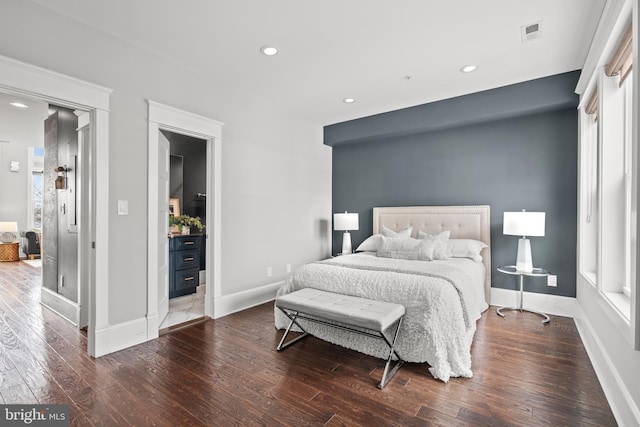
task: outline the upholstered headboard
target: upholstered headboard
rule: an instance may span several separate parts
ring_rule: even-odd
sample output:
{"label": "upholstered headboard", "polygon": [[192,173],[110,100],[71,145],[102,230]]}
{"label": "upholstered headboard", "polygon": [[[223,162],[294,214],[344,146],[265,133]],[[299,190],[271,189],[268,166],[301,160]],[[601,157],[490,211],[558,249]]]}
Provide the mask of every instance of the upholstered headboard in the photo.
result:
{"label": "upholstered headboard", "polygon": [[403,207],[373,207],[373,234],[380,234],[382,225],[392,230],[399,231],[411,226],[413,227],[412,237],[416,237],[419,230],[431,234],[449,230],[451,239],[465,238],[478,240],[484,242],[489,247],[484,249],[481,255],[486,268],[485,287],[485,299],[490,304],[491,284],[490,216],[490,208],[487,204],[477,206],[425,206]]}

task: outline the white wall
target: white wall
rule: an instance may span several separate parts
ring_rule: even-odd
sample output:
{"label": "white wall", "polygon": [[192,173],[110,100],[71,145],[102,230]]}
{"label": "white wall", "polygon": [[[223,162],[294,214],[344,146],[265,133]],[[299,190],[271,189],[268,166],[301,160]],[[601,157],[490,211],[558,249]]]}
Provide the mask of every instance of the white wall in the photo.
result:
{"label": "white wall", "polygon": [[[618,422],[622,426],[640,426],[640,351],[635,351],[629,332],[629,325],[612,307],[597,289],[590,284],[579,272],[577,282],[577,299],[581,312],[576,318],[576,322],[595,369]],[[634,67],[633,71],[634,89],[634,104],[635,118],[633,136],[636,147],[638,142],[638,102],[640,91],[638,65],[638,0],[611,0],[605,10],[605,19],[601,24],[602,34],[598,34],[587,61],[590,66],[583,70],[584,81],[579,82],[578,91],[582,92],[595,69],[595,64],[602,64],[601,57],[605,51],[603,40],[608,40],[616,22],[626,25],[629,8],[633,5],[633,19]],[[636,299],[639,287],[636,282]]]}
{"label": "white wall", "polygon": [[[110,267],[109,324],[116,324],[144,317],[146,312],[147,196],[147,109],[145,100],[149,99],[224,122],[222,150],[222,294],[226,295],[285,279],[285,265],[290,262],[294,267],[304,262],[320,258],[329,252],[317,231],[319,220],[331,220],[331,150],[322,144],[322,127],[287,111],[278,111],[270,105],[259,104],[248,95],[239,96],[238,88],[228,87],[214,78],[196,73],[166,59],[155,56],[29,2],[7,0],[2,3],[0,17],[0,54],[108,87],[112,89],[110,120],[110,238],[109,258]],[[116,200],[129,200],[129,216],[116,216]],[[273,267],[273,276],[268,278],[265,271],[268,266]],[[29,32],[22,31],[28,21]]]}
{"label": "white wall", "polygon": [[[18,97],[0,93],[0,141],[9,141],[0,143],[0,202],[0,221],[17,221],[19,230],[26,230],[28,226],[27,207],[29,200],[29,182],[28,147],[42,147],[44,143],[44,121],[48,115],[47,111],[48,107],[46,103],[38,101],[28,101],[30,109],[18,109],[9,105],[13,100],[24,101],[24,99]],[[20,172],[10,172],[9,165],[10,161],[18,161],[20,165]]]}

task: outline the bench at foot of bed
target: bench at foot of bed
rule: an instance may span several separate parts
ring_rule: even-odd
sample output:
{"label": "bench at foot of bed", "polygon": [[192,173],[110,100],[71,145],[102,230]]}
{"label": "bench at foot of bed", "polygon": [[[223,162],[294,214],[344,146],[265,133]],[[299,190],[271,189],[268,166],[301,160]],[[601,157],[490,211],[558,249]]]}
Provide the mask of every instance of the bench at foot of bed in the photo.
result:
{"label": "bench at foot of bed", "polygon": [[[404,362],[393,348],[395,344],[405,313],[405,307],[400,304],[378,301],[357,297],[333,293],[310,288],[305,288],[288,294],[277,297],[275,305],[291,320],[277,348],[278,352],[309,335],[297,320],[301,319],[330,326],[360,334],[384,340],[389,347],[389,353],[381,381],[377,387],[382,389]],[[300,336],[285,342],[287,336],[294,324],[304,333]],[[390,371],[389,369],[394,353],[398,361]],[[388,330],[393,331],[391,339],[384,332]]]}

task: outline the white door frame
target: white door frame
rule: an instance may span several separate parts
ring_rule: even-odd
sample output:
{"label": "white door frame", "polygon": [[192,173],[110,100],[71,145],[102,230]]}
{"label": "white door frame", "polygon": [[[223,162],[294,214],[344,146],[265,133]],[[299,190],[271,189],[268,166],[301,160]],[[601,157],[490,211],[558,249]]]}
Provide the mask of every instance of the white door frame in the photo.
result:
{"label": "white door frame", "polygon": [[95,161],[89,183],[95,196],[92,204],[93,212],[83,212],[82,223],[91,223],[91,243],[94,256],[82,263],[80,268],[90,271],[89,296],[88,354],[97,357],[110,353],[109,336],[109,205],[109,100],[111,89],[100,86],[0,55],[0,91],[42,100],[66,107],[88,111],[91,116],[91,142]]}
{"label": "white door frame", "polygon": [[214,317],[214,300],[221,296],[221,253],[221,135],[223,123],[218,121],[148,100],[148,120],[149,124],[148,145],[148,235],[147,332],[147,340],[157,338],[161,319],[158,318],[158,293],[157,289],[158,277],[158,239],[167,237],[158,235],[158,212],[160,204],[169,202],[158,200],[157,182],[158,178],[158,136],[161,129],[206,140],[207,144],[207,177],[206,222],[207,226],[206,255],[205,316]]}

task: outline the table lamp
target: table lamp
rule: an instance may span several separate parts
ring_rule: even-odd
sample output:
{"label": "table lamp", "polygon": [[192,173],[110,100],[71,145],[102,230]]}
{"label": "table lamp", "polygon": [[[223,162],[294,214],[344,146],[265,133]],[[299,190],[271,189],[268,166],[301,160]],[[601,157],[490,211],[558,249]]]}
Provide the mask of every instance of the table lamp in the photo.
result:
{"label": "table lamp", "polygon": [[0,222],[0,243],[13,243],[17,241],[18,226],[17,222],[12,222]]}
{"label": "table lamp", "polygon": [[522,236],[518,242],[518,250],[517,255],[516,270],[529,273],[533,271],[533,266],[530,242],[527,236],[545,236],[545,212],[528,212],[524,210],[520,212],[504,212],[503,229],[503,234]]}
{"label": "table lamp", "polygon": [[349,213],[345,211],[345,213],[338,213],[334,214],[334,231],[344,231],[343,237],[342,254],[352,253],[352,249],[351,238],[349,230],[358,230],[359,226],[357,213]]}

